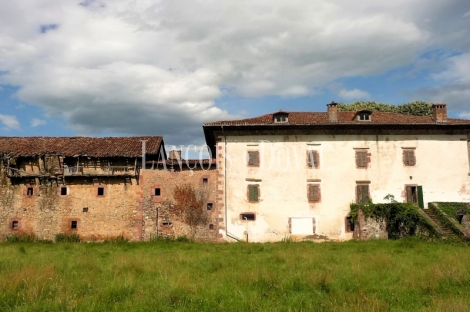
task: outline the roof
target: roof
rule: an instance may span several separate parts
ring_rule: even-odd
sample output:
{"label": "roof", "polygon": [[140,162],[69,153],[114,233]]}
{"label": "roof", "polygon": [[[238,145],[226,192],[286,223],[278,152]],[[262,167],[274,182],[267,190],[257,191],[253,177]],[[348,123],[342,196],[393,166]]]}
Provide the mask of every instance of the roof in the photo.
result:
{"label": "roof", "polygon": [[159,136],[143,136],[141,137],[106,137],[102,138],[82,137],[0,137],[0,154],[7,155],[11,157],[28,156],[35,156],[47,154],[55,154],[67,157],[85,156],[92,157],[142,157],[142,141],[146,140],[146,155],[157,155],[163,143],[163,137]]}
{"label": "roof", "polygon": [[[337,111],[338,121],[330,123],[327,112],[281,112],[288,114],[288,122],[281,124],[283,125],[316,125],[357,124],[368,125],[366,124],[396,125],[401,124],[405,125],[416,124],[463,124],[470,125],[470,120],[448,118],[446,122],[435,122],[432,117],[426,116],[418,116],[386,112],[371,112],[371,121],[358,121],[355,117],[358,112],[353,111],[347,112]],[[252,118],[224,121],[220,121],[205,123],[204,126],[238,126],[261,125],[274,125],[278,126],[282,125],[273,121],[273,115],[280,113],[278,112]]]}

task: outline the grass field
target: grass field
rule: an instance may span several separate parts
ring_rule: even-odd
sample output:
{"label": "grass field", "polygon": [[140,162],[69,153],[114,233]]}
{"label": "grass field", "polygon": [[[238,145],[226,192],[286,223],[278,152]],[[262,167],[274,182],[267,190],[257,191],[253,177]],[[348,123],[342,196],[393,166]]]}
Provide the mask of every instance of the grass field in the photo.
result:
{"label": "grass field", "polygon": [[169,311],[180,310],[203,311],[244,311],[248,310],[281,311],[470,311],[470,248],[463,245],[406,240],[333,243],[218,244],[164,242],[146,243],[111,243],[107,244],[89,243],[10,243],[0,244],[0,311]]}

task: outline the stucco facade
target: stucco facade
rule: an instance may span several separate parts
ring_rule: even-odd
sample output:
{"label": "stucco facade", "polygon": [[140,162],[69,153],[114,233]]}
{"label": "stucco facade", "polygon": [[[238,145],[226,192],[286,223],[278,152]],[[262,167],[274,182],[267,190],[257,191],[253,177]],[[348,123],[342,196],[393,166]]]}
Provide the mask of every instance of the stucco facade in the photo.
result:
{"label": "stucco facade", "polygon": [[[268,123],[264,116],[250,125],[251,120],[206,125],[206,138],[214,135],[218,160],[221,210],[225,218],[220,232],[226,240],[240,239],[254,242],[277,241],[290,237],[295,239],[312,238],[347,240],[353,238],[353,232],[349,224],[348,216],[350,203],[360,201],[367,197],[376,203],[385,202],[384,196],[391,195],[399,202],[413,201],[425,208],[428,202],[439,201],[470,202],[470,163],[469,126],[457,128],[432,121],[432,125],[389,125],[355,124],[296,125]],[[250,154],[259,153],[259,162],[250,164]],[[311,153],[318,155],[313,166],[309,162]],[[249,191],[254,187],[258,197],[255,201]],[[315,194],[310,193],[310,186],[315,186]],[[364,155],[365,164],[357,160]],[[361,192],[368,193],[361,197]]]}

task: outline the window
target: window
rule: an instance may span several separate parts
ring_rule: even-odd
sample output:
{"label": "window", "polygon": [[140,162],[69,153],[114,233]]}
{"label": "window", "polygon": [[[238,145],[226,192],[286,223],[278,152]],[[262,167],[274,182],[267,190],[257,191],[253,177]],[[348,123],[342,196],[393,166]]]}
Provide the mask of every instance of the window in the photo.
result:
{"label": "window", "polygon": [[315,185],[312,184],[308,185],[308,201],[311,202],[319,202],[321,198],[320,193],[320,187],[319,185]]}
{"label": "window", "polygon": [[356,151],[356,164],[357,168],[367,168],[369,160],[371,159],[367,156],[369,156],[367,152],[368,151]]}
{"label": "window", "polygon": [[88,212],[88,207],[84,207],[82,211],[86,213]]}
{"label": "window", "polygon": [[310,150],[308,151],[307,152],[307,167],[310,168],[319,168],[320,163],[319,162],[319,156],[318,151]]}
{"label": "window", "polygon": [[97,195],[100,196],[104,196],[104,187],[98,187],[97,190]]}
{"label": "window", "polygon": [[214,230],[214,224],[209,224],[209,230]]}
{"label": "window", "polygon": [[354,232],[355,226],[354,219],[351,217],[346,217],[345,222],[345,228],[346,232]]}
{"label": "window", "polygon": [[202,178],[202,185],[208,185],[208,178]]}
{"label": "window", "polygon": [[61,187],[60,190],[60,195],[62,196],[66,196],[67,194],[67,187]]}
{"label": "window", "polygon": [[258,202],[259,200],[259,185],[248,185],[248,201],[253,202]]}
{"label": "window", "polygon": [[208,210],[212,210],[213,208],[213,203],[207,203],[207,207],[206,205],[207,209]]}
{"label": "window", "polygon": [[72,220],[71,223],[71,229],[77,229],[78,227],[78,221],[74,220]]}
{"label": "window", "polygon": [[253,213],[244,213],[240,214],[240,216],[241,221],[242,220],[249,221],[255,221],[255,214]]}
{"label": "window", "polygon": [[279,114],[274,116],[274,122],[277,123],[286,123],[288,120],[288,118],[287,114]]}
{"label": "window", "polygon": [[370,121],[371,119],[371,113],[369,112],[361,112],[357,114],[357,120],[362,121]]}
{"label": "window", "polygon": [[162,225],[165,226],[171,226],[172,224],[173,223],[169,221],[166,221],[162,222]]}
{"label": "window", "polygon": [[418,195],[417,186],[406,186],[406,195],[407,203],[418,203]]}
{"label": "window", "polygon": [[356,192],[357,194],[356,199],[356,203],[359,204],[368,204],[370,196],[369,195],[369,185],[362,185],[362,184],[356,186]]}
{"label": "window", "polygon": [[14,231],[15,230],[19,229],[19,221],[15,220],[13,221],[12,222],[11,227]]}
{"label": "window", "polygon": [[415,151],[411,149],[408,149],[403,151],[403,161],[405,166],[415,166],[416,164],[416,162]]}
{"label": "window", "polygon": [[260,163],[259,156],[259,151],[248,151],[248,166],[258,167]]}
{"label": "window", "polygon": [[32,196],[34,195],[34,191],[33,187],[28,187],[27,190],[27,196]]}
{"label": "window", "polygon": [[154,196],[161,196],[161,189],[159,188],[155,188],[154,191]]}

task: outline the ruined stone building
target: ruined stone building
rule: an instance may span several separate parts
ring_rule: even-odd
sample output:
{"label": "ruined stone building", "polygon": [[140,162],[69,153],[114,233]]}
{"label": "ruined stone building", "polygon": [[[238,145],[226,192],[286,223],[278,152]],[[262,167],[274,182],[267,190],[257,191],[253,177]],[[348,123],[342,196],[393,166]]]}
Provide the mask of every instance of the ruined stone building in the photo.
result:
{"label": "ruined stone building", "polygon": [[[133,241],[148,240],[158,235],[178,236],[187,235],[206,240],[215,240],[217,227],[212,218],[215,202],[215,192],[211,188],[215,179],[214,162],[207,160],[204,168],[194,161],[182,160],[179,156],[167,159],[162,136],[150,136],[149,137],[101,138],[69,137],[31,137],[27,138],[5,137],[0,138],[0,180],[0,239],[4,240],[8,235],[19,234],[32,234],[41,239],[54,239],[55,235],[61,233],[69,234],[76,233],[84,240],[100,240],[120,236]],[[174,209],[176,205],[172,192],[175,187],[187,183],[192,184],[199,194],[204,195],[204,218],[193,224],[185,224],[184,211],[175,216]],[[151,169],[143,170],[143,156]],[[143,154],[142,141],[146,142]]]}
{"label": "ruined stone building", "polygon": [[217,193],[220,199],[218,203],[223,222],[219,226],[220,232],[226,240],[240,239],[258,242],[267,241],[279,241],[286,237],[322,237],[341,240],[351,239],[353,234],[351,220],[348,216],[351,202],[367,203],[369,199],[376,203],[387,202],[383,199],[390,194],[399,202],[414,202],[425,208],[428,202],[441,201],[470,202],[470,120],[451,119],[447,117],[446,104],[433,104],[433,116],[429,117],[369,111],[339,112],[336,103],[328,104],[327,112],[289,112],[281,111],[253,118],[206,123],[203,127],[207,144],[218,159]]}

